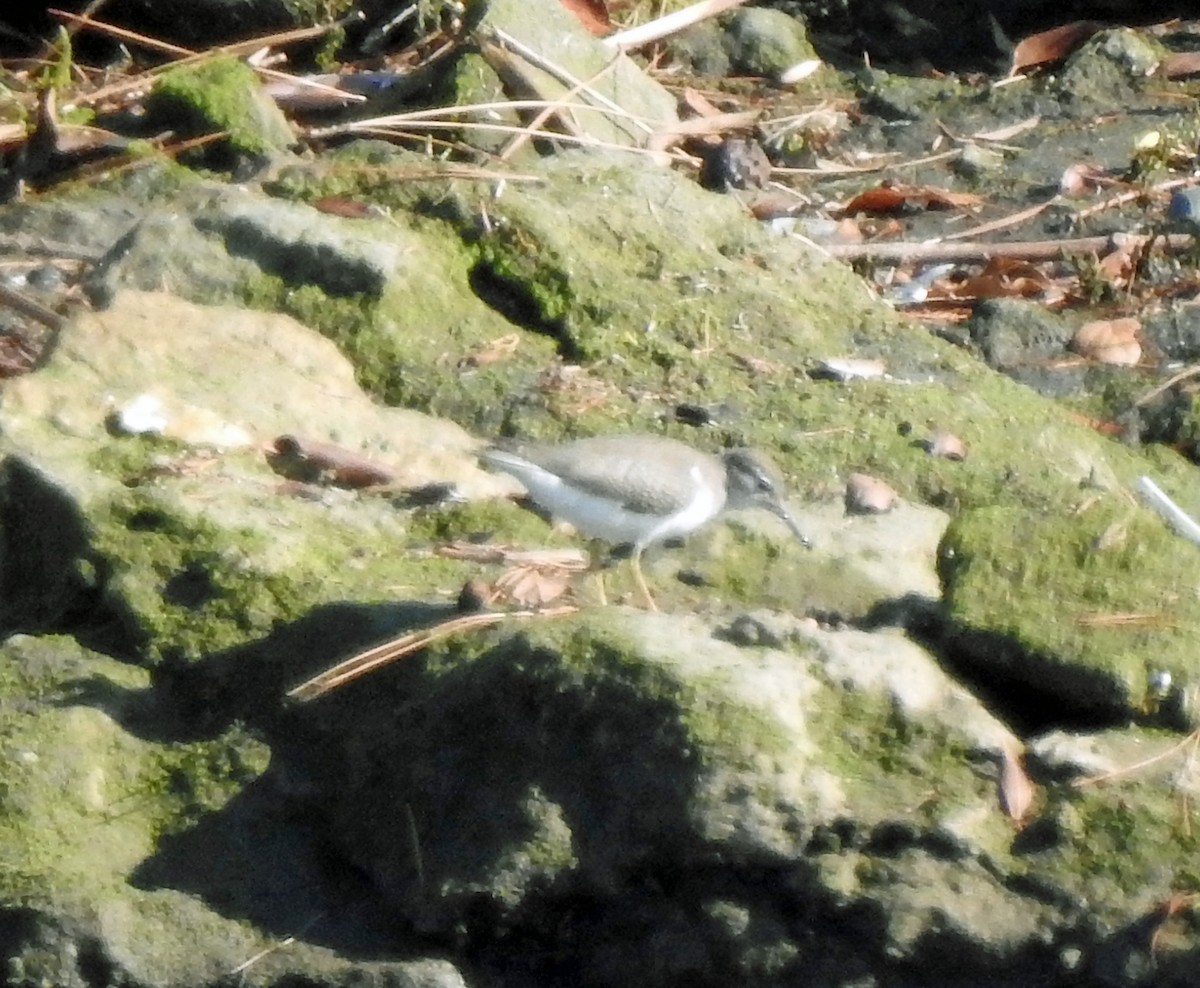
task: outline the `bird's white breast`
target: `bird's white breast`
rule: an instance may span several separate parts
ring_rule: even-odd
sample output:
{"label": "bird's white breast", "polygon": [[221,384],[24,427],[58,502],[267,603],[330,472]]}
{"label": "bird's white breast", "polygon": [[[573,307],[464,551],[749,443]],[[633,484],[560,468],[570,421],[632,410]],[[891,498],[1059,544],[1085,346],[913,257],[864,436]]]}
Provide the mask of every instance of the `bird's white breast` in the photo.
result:
{"label": "bird's white breast", "polygon": [[694,466],[688,471],[694,493],[678,513],[649,525],[652,516],[627,509],[623,504],[564,483],[559,476],[523,460],[519,466],[509,461],[504,467],[521,481],[533,501],[552,513],[555,517],[569,522],[585,534],[615,543],[633,543],[639,548],[693,531],[717,515],[725,502],[724,486],[714,490],[704,479],[699,467]]}

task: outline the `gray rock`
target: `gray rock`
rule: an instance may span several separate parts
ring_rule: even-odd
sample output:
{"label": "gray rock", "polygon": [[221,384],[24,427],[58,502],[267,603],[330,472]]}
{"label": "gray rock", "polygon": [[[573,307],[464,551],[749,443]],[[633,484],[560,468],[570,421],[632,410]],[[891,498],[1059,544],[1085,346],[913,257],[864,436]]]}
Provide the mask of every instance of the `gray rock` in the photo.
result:
{"label": "gray rock", "polygon": [[770,8],[746,7],[733,12],[723,22],[725,37],[724,45],[733,69],[739,72],[775,79],[793,65],[817,57],[807,37],[805,25],[800,19]]}

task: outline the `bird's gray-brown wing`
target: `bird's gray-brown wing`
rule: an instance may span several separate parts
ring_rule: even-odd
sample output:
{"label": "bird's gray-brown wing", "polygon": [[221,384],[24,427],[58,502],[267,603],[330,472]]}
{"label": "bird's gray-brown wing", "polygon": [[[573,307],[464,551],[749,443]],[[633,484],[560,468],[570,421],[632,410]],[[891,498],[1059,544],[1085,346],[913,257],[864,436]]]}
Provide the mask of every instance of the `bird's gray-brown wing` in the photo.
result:
{"label": "bird's gray-brown wing", "polygon": [[665,437],[645,436],[632,437],[616,436],[583,439],[557,446],[531,447],[520,451],[540,466],[557,474],[566,481],[590,493],[616,501],[632,512],[644,514],[665,514],[686,504],[694,492],[691,470],[698,468],[705,480],[716,485],[724,498],[724,471],[719,461],[682,443]]}

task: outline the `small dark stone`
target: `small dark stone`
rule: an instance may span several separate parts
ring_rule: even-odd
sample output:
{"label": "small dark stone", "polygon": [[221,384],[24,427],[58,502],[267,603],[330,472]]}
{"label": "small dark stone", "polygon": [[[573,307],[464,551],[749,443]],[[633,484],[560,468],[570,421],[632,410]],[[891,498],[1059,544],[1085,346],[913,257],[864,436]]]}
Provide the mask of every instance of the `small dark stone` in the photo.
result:
{"label": "small dark stone", "polygon": [[706,188],[725,192],[735,189],[763,188],[770,175],[771,164],[761,146],[753,139],[746,137],[729,137],[708,155],[701,172],[701,182]]}
{"label": "small dark stone", "polygon": [[491,589],[486,582],[477,578],[466,581],[461,589],[456,601],[456,610],[462,614],[478,613],[487,609],[489,599],[491,595]]}
{"label": "small dark stone", "polygon": [[781,647],[783,642],[779,635],[760,620],[748,614],[742,614],[735,618],[722,637],[736,645],[744,647]]}

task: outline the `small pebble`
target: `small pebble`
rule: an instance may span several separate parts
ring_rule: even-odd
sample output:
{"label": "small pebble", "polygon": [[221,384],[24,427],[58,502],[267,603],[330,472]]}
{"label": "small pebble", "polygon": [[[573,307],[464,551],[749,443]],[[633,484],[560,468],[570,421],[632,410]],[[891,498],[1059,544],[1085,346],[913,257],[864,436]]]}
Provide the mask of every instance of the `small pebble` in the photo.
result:
{"label": "small pebble", "polygon": [[929,454],[935,457],[948,459],[954,461],[962,461],[966,459],[967,453],[966,444],[958,437],[952,433],[945,431],[939,431],[934,434],[926,444],[926,449]]}
{"label": "small pebble", "polygon": [[896,491],[883,481],[867,474],[853,473],[847,480],[844,498],[845,512],[852,515],[879,514],[889,511],[896,505],[898,498]]}
{"label": "small pebble", "polygon": [[705,187],[718,191],[727,191],[734,189],[762,188],[769,178],[771,170],[770,162],[762,148],[754,139],[743,137],[732,137],[726,139],[707,156],[701,174],[701,182]]}

